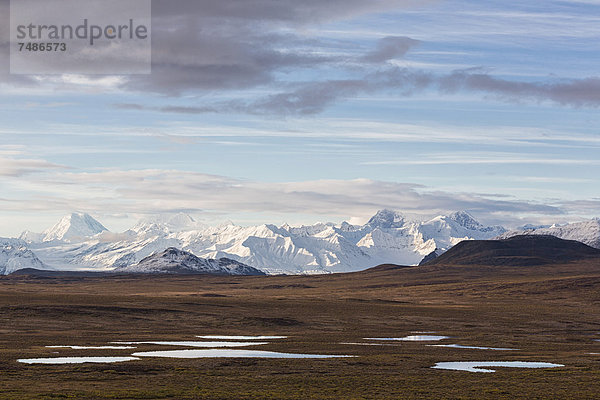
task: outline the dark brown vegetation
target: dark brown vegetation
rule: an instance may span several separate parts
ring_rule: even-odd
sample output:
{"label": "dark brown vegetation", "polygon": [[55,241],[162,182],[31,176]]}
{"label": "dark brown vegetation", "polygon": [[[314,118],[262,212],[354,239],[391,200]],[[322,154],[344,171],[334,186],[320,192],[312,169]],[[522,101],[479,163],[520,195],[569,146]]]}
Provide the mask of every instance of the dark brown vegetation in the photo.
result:
{"label": "dark brown vegetation", "polygon": [[[132,276],[94,277],[49,277],[15,276],[0,278],[0,399],[331,399],[596,399],[600,390],[600,356],[587,354],[600,351],[600,306],[600,262],[592,259],[569,264],[515,267],[427,265],[423,267],[405,268],[389,265],[358,273],[307,277]],[[19,358],[92,355],[130,355],[128,350],[89,350],[47,349],[45,345],[100,345],[119,340],[191,340],[203,334],[289,335],[288,340],[274,340],[268,345],[253,348],[276,351],[358,355],[354,358],[318,360],[224,359],[172,359],[148,358],[119,364],[51,365],[26,365],[15,362]],[[447,343],[516,348],[521,350],[505,352],[428,347],[422,342],[402,342],[384,346],[361,346],[339,343],[363,341],[364,337],[402,337],[414,331],[433,331],[453,337]],[[501,368],[491,374],[436,370],[429,368],[439,361],[487,361],[539,361],[565,364],[564,368],[534,370]],[[136,351],[157,350],[156,346],[140,345]]]}
{"label": "dark brown vegetation", "polygon": [[600,249],[594,248],[577,241],[561,239],[550,235],[522,235],[502,240],[480,240],[460,242],[445,253],[427,262],[427,264],[466,265],[489,265],[500,266],[504,265],[517,266],[532,266],[548,264],[564,263],[595,258],[600,260]]}

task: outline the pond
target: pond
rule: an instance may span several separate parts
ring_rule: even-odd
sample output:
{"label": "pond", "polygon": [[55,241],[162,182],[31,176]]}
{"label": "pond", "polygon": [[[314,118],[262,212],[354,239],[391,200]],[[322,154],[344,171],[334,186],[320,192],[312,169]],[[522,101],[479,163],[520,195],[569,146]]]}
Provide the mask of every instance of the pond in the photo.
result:
{"label": "pond", "polygon": [[398,338],[362,338],[365,340],[370,340],[391,341],[436,341],[451,338],[447,336],[431,335],[409,335],[409,336]]}
{"label": "pond", "polygon": [[94,363],[112,363],[139,360],[139,358],[133,357],[57,357],[55,358],[44,358],[24,359],[20,359],[16,361],[27,364],[71,364]]}
{"label": "pond", "polygon": [[317,359],[340,358],[354,357],[355,356],[343,355],[302,354],[288,353],[284,353],[268,351],[225,349],[204,349],[202,350],[195,349],[191,350],[180,350],[160,351],[138,352],[131,355],[135,357],[157,357],[180,358],[274,358],[297,359]]}
{"label": "pond", "polygon": [[497,367],[520,368],[548,368],[565,367],[561,364],[557,364],[541,362],[504,361],[482,361],[474,362],[470,361],[466,362],[458,361],[460,362],[440,362],[430,368],[438,369],[453,370],[473,372],[492,373],[496,371],[492,369],[485,369],[480,367]]}
{"label": "pond", "polygon": [[97,350],[109,350],[134,349],[137,347],[133,346],[82,346],[62,345],[57,345],[53,346],[44,346],[47,348],[65,348],[79,350],[90,350],[88,349]]}
{"label": "pond", "polygon": [[195,336],[202,339],[223,340],[265,340],[286,339],[288,336],[237,336],[217,335],[206,335],[202,336]]}
{"label": "pond", "polygon": [[195,347],[207,348],[224,347],[244,347],[249,346],[264,345],[269,343],[267,342],[238,342],[230,341],[226,342],[222,341],[205,341],[207,342],[199,341],[141,341],[137,342],[111,342],[116,344],[135,345],[147,344],[152,345],[176,346]]}
{"label": "pond", "polygon": [[468,349],[486,350],[503,351],[512,351],[517,350],[519,349],[507,348],[493,347],[473,346],[454,344],[439,344],[435,345],[428,345],[426,346],[433,347],[445,347],[449,348]]}

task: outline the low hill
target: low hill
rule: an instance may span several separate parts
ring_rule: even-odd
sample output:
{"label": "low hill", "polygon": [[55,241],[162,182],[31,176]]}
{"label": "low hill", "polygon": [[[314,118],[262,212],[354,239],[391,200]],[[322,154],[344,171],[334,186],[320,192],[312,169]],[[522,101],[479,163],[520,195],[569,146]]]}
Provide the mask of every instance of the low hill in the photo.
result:
{"label": "low hill", "polygon": [[600,261],[600,250],[577,241],[560,239],[556,237],[547,235],[522,235],[500,240],[484,240],[462,241],[440,256],[422,265],[454,265],[527,266],[568,263],[575,261],[596,258]]}

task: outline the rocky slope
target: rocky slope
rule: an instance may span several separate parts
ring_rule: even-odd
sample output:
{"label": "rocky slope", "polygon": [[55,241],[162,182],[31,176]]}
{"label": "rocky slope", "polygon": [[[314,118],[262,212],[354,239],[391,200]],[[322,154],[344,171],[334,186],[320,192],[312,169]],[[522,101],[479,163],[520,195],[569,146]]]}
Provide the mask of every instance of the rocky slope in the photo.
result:
{"label": "rocky slope", "polygon": [[147,273],[189,273],[206,274],[229,275],[265,275],[262,271],[231,259],[223,258],[217,260],[211,259],[204,259],[197,257],[190,253],[171,247],[162,252],[154,254],[145,258],[138,263],[134,265],[117,268],[114,272]]}

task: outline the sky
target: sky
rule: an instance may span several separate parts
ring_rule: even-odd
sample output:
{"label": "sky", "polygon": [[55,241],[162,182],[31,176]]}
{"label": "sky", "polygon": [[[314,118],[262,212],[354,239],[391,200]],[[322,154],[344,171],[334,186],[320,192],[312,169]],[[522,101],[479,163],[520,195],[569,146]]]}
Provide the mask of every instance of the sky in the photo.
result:
{"label": "sky", "polygon": [[465,209],[483,223],[514,227],[528,223],[562,223],[600,216],[600,1],[580,1],[340,0],[156,0],[152,1],[152,73],[148,75],[10,75],[8,1],[0,2],[0,236],[17,236],[22,230],[43,231],[63,215],[75,211],[88,212],[114,231],[123,231],[147,215],[186,212],[209,224],[229,220],[242,225],[265,223],[310,224],[321,221],[362,223],[381,208],[393,208],[419,219]]}

